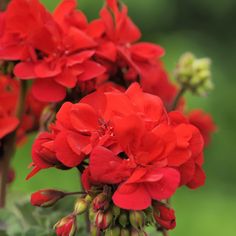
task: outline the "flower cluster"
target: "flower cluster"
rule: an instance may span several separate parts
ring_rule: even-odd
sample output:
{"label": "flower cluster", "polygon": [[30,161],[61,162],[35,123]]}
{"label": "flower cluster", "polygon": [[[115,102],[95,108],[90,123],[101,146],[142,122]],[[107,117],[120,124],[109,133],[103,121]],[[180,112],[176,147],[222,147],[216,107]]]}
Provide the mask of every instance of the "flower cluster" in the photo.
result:
{"label": "flower cluster", "polygon": [[11,0],[5,12],[0,13],[0,67],[1,71],[0,78],[0,139],[11,133],[16,133],[18,143],[23,141],[27,133],[34,131],[40,131],[32,147],[32,170],[26,178],[29,179],[43,169],[56,168],[63,170],[75,168],[80,172],[84,192],[67,193],[51,189],[40,190],[32,195],[31,200],[32,206],[49,207],[68,195],[79,194],[83,195],[76,201],[73,212],[59,221],[54,227],[58,236],[74,235],[77,230],[76,217],[82,213],[89,212],[90,235],[146,235],[145,226],[156,225],[157,229],[164,232],[176,226],[175,213],[168,203],[168,199],[172,197],[178,188],[185,185],[191,189],[195,189],[203,185],[205,181],[203,150],[210,143],[211,133],[217,128],[210,116],[199,109],[186,114],[185,107],[186,102],[181,96],[188,90],[199,95],[204,95],[211,87],[210,64],[208,59],[198,59],[190,53],[180,59],[175,72],[177,86],[170,81],[161,59],[165,52],[159,45],[147,42],[140,42],[141,32],[129,17],[127,7],[118,0],[106,0],[100,12],[99,18],[89,22],[83,12],[77,9],[76,0],[62,0],[53,13],[48,12],[38,0]]}
{"label": "flower cluster", "polygon": [[[121,209],[142,211],[152,206],[155,201],[161,202],[171,197],[180,186],[186,185],[190,188],[194,189],[204,184],[205,176],[202,168],[204,140],[199,130],[189,122],[187,118],[177,111],[167,112],[160,98],[142,91],[139,84],[134,83],[124,92],[114,89],[109,92],[97,91],[86,96],[75,104],[68,102],[63,105],[57,114],[56,121],[50,128],[50,132],[41,133],[36,140],[32,150],[34,168],[29,177],[44,168],[55,167],[63,169],[75,167],[82,171],[82,181],[86,192],[95,195],[104,193],[104,187],[111,188],[110,202]],[[104,204],[95,204],[97,210],[104,209]],[[156,217],[158,223],[165,226],[160,219]],[[103,230],[109,226],[103,228],[98,225],[99,230]],[[109,202],[105,208],[109,210]]]}

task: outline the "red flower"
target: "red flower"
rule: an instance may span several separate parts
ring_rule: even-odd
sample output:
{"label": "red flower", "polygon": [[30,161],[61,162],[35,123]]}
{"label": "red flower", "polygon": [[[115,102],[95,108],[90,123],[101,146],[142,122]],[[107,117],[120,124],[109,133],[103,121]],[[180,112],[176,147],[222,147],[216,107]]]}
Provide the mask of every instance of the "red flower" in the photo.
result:
{"label": "red flower", "polygon": [[91,155],[89,169],[90,174],[86,173],[92,184],[101,183],[106,184],[117,184],[121,183],[113,196],[113,202],[121,208],[139,210],[147,208],[151,203],[152,198],[159,200],[169,198],[175,191],[179,184],[179,172],[172,168],[164,168],[167,163],[167,157],[175,147],[175,134],[167,124],[167,119],[164,107],[158,97],[146,94],[141,91],[137,84],[133,84],[126,93],[116,92],[105,93],[107,100],[107,111],[105,114],[110,117],[114,132],[115,139],[124,153],[124,160],[107,149],[99,147],[95,148]]}
{"label": "red flower", "polygon": [[65,193],[57,190],[49,189],[43,189],[45,190],[40,190],[36,192],[31,195],[31,204],[35,206],[42,207],[49,207],[53,205],[59,200],[65,196]]}
{"label": "red flower", "polygon": [[209,114],[204,113],[204,111],[200,110],[193,110],[188,116],[189,122],[198,128],[202,135],[204,139],[204,145],[207,146],[210,142],[212,133],[216,131],[216,126],[212,118]]}
{"label": "red flower", "polygon": [[2,50],[0,47],[0,58],[7,60],[21,60],[15,67],[14,70],[15,75],[22,79],[36,79],[32,86],[32,90],[35,97],[42,101],[56,102],[64,99],[66,95],[66,88],[74,88],[78,83],[93,79],[105,72],[104,68],[99,64],[92,60],[95,50],[90,50],[96,46],[96,42],[83,31],[87,23],[85,16],[80,12],[75,11],[77,1],[71,0],[62,2],[57,8],[53,16],[36,0],[32,1],[20,0],[13,0],[9,5],[5,14],[5,32],[0,41],[2,41]]}
{"label": "red flower", "polygon": [[176,227],[176,223],[175,212],[174,210],[168,207],[162,203],[158,202],[155,202],[154,207],[153,205],[154,210],[153,215],[157,223],[162,227],[168,230],[173,229]]}

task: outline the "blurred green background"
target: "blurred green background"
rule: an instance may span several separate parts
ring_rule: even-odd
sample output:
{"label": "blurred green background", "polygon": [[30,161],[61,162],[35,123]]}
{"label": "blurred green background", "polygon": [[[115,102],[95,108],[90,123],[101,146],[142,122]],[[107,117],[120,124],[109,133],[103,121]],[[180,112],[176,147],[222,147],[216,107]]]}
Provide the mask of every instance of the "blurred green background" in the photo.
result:
{"label": "blurred green background", "polygon": [[[236,29],[235,25],[236,19],[236,0],[217,1],[213,0],[147,0],[143,1],[131,0],[123,0],[129,7],[129,12],[134,21],[141,29],[143,33],[143,40],[148,40],[162,45],[166,50],[166,54],[164,58],[168,72],[172,71],[179,56],[186,51],[191,51],[199,57],[210,57],[213,61],[213,74],[215,89],[207,99],[194,97],[188,94],[188,110],[199,106],[212,114],[218,127],[218,131],[214,136],[211,146],[205,152],[206,159],[205,168],[207,175],[206,185],[198,190],[192,191],[185,188],[179,190],[173,200],[173,205],[176,210],[177,218],[177,227],[170,236],[207,236],[211,235],[220,236],[231,236],[236,235],[236,190],[235,186],[236,176],[236,157],[235,132],[236,110],[234,102],[236,98],[236,83],[234,76],[236,57]],[[28,193],[42,188],[57,187],[68,190],[76,190],[79,184],[76,177],[76,172],[72,170],[63,172],[51,169],[50,171],[44,170],[31,180],[25,182],[25,177],[29,171],[27,167],[30,162],[30,146],[34,138],[31,137],[26,145],[18,150],[14,163],[17,177],[11,188],[9,196],[13,193]],[[92,19],[98,16],[98,11],[103,4],[103,0],[78,0],[79,7]],[[41,0],[51,11],[59,1],[55,0]]]}

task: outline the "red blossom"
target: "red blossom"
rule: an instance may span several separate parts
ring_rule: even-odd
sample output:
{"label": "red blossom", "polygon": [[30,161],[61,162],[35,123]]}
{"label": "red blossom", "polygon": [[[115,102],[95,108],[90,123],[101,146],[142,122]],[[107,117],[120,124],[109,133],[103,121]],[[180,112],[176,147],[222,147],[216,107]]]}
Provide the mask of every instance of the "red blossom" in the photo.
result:
{"label": "red blossom", "polygon": [[56,102],[64,99],[66,95],[66,88],[74,88],[78,83],[90,80],[102,75],[105,71],[103,67],[92,59],[95,52],[93,48],[98,44],[88,35],[84,31],[87,21],[84,15],[80,12],[76,12],[76,1],[72,0],[64,1],[60,4],[52,15],[36,0],[30,2],[23,0],[13,0],[8,7],[4,17],[5,25],[5,32],[0,39],[2,46],[0,49],[0,58],[7,60],[21,60],[15,67],[14,70],[15,75],[22,79],[36,79],[33,84],[32,91],[35,97],[42,101]]}

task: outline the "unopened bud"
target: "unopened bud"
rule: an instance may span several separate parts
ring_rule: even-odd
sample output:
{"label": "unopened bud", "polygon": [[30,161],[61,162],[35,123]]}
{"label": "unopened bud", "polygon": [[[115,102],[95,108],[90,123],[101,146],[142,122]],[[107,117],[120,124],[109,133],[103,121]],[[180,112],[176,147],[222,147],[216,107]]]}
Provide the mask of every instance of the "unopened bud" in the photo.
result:
{"label": "unopened bud", "polygon": [[193,54],[189,53],[185,53],[180,59],[176,68],[175,73],[177,80],[181,85],[183,87],[190,90],[194,93],[198,95],[205,95],[208,91],[212,90],[214,86],[213,85],[211,77],[211,71],[210,69],[211,63],[210,59],[206,58],[197,59]]}
{"label": "unopened bud", "polygon": [[106,229],[105,236],[120,236],[121,234],[121,232],[120,227],[116,226],[116,227],[111,228],[107,230]]}
{"label": "unopened bud", "polygon": [[113,217],[113,215],[111,211],[104,212],[100,211],[98,211],[95,217],[95,223],[98,228],[103,230],[108,228],[110,225],[112,221]]}
{"label": "unopened bud", "polygon": [[142,229],[145,224],[145,213],[142,211],[130,211],[129,214],[129,219],[132,226],[136,229]]}
{"label": "unopened bud", "polygon": [[103,193],[101,193],[95,197],[92,203],[93,205],[93,207],[95,211],[98,210],[103,210],[103,211],[107,209],[108,209],[110,201],[109,200],[107,194]]}
{"label": "unopened bud", "polygon": [[176,224],[175,211],[163,203],[159,202],[155,202],[153,206],[153,214],[154,218],[159,225],[164,228],[168,230],[173,229],[175,228]]}
{"label": "unopened bud", "polygon": [[112,207],[112,211],[114,219],[117,219],[120,214],[121,210],[120,208],[114,205]]}
{"label": "unopened bud", "polygon": [[126,213],[121,213],[121,215],[119,217],[119,222],[122,227],[126,227],[128,223],[128,217]]}
{"label": "unopened bud", "polygon": [[75,215],[71,214],[63,218],[54,225],[54,228],[56,231],[57,236],[63,236],[65,235],[70,236],[74,236],[76,232],[77,229],[76,224],[76,219]]}
{"label": "unopened bud", "polygon": [[121,230],[121,234],[119,235],[124,236],[130,236],[131,234],[129,229],[123,228]]}
{"label": "unopened bud", "polygon": [[95,225],[92,225],[91,223],[90,230],[90,235],[93,236],[100,236],[101,234],[100,228],[99,230]]}
{"label": "unopened bud", "polygon": [[77,200],[75,204],[74,211],[74,213],[77,215],[84,213],[87,209],[89,205],[87,201],[86,202],[85,198],[80,198],[78,199]]}
{"label": "unopened bud", "polygon": [[59,200],[65,196],[65,193],[61,191],[50,189],[43,189],[45,190],[40,190],[36,192],[31,195],[31,204],[35,206],[42,207],[49,207],[53,205]]}

